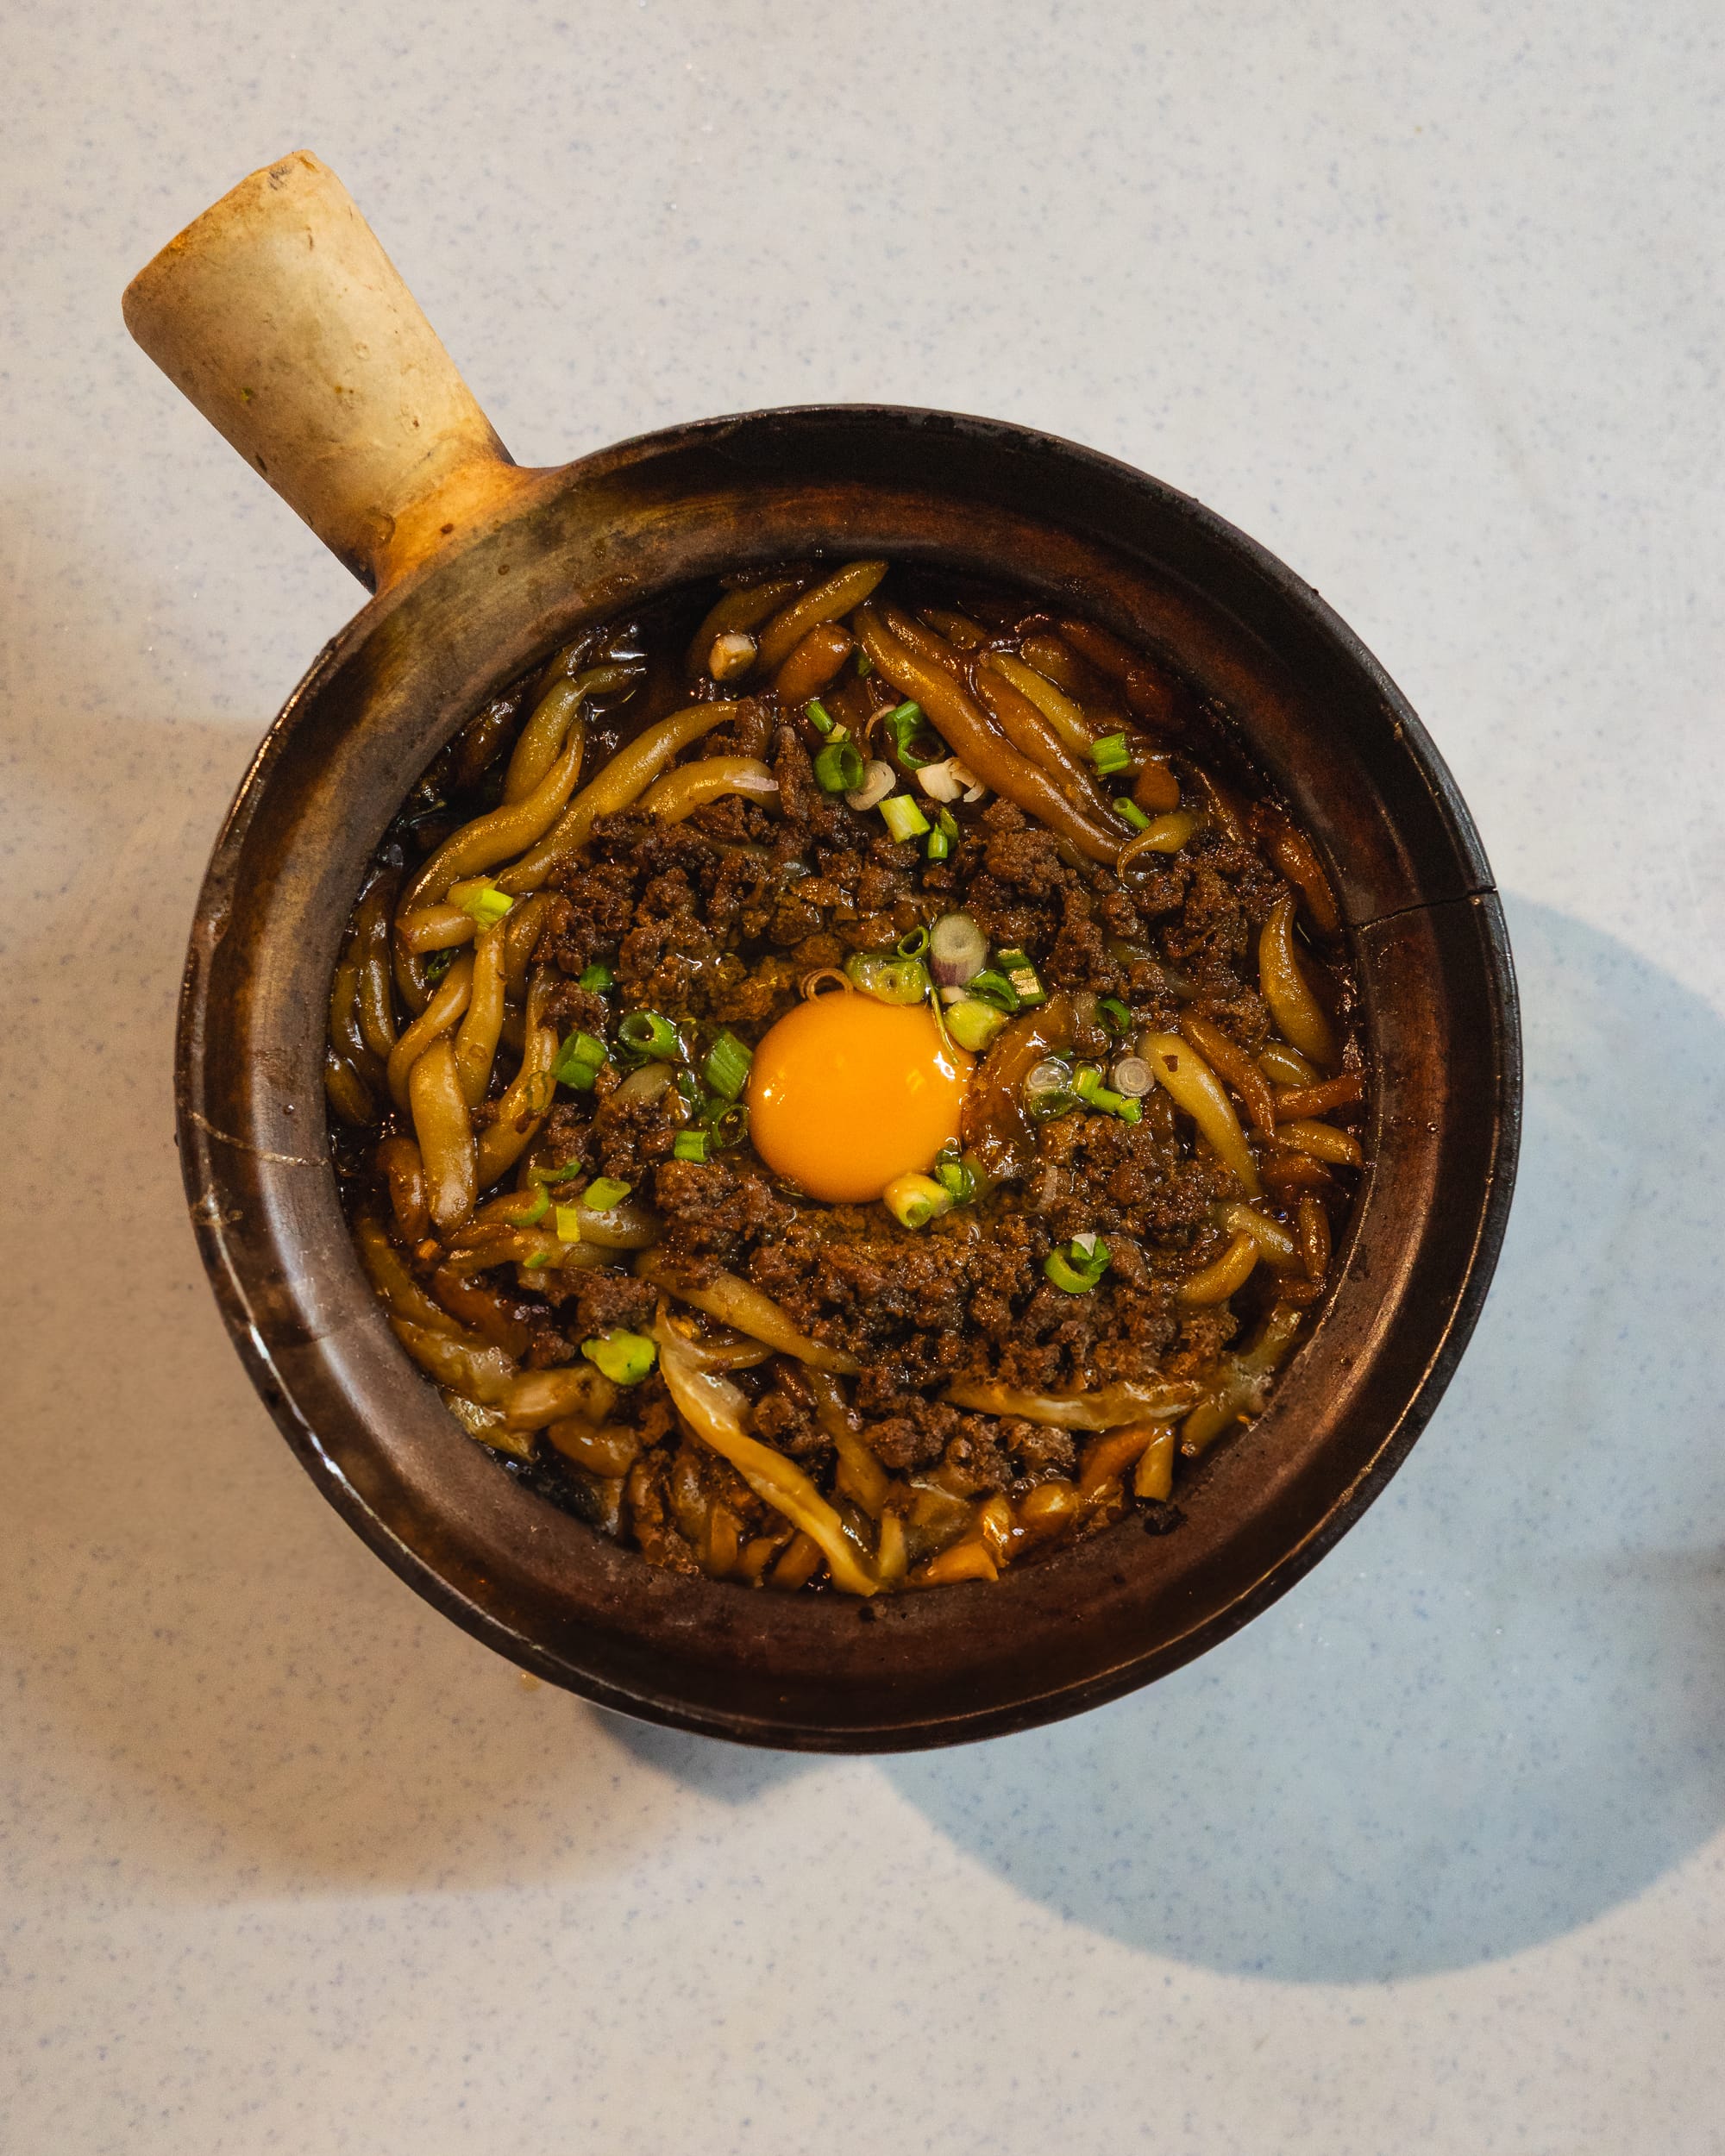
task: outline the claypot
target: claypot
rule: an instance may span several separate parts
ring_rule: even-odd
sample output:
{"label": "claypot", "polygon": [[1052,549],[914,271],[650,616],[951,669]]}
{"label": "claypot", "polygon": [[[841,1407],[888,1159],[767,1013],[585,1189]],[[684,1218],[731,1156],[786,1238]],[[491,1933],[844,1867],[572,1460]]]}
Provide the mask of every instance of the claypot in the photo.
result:
{"label": "claypot", "polygon": [[[128,290],[126,317],[138,342],[377,595],[317,659],[268,732],[218,839],[197,909],[181,1005],[177,1081],[180,1147],[192,1219],[223,1314],[263,1400],[317,1485],[380,1556],[439,1609],[518,1663],[601,1703],[665,1723],[767,1745],[837,1751],[919,1747],[974,1739],[1070,1714],[1170,1671],[1261,1611],[1322,1556],[1380,1491],[1428,1419],[1474,1326],[1502,1238],[1513,1182],[1521,1081],[1513,975],[1500,906],[1467,809],[1410,707],[1371,656],[1308,586],[1220,517],[1155,479],[1073,444],[975,417],[865,406],[763,411],[663,430],[545,472],[515,467],[338,181],[303,154],[247,179],[170,245]],[[398,1346],[354,1257],[327,1160],[321,1070],[326,1000],[339,940],[365,864],[418,772],[480,702],[589,622],[673,584],[813,550],[945,562],[1045,592],[1166,658],[1226,707],[1247,749],[1311,833],[1339,896],[1375,1070],[1367,1174],[1339,1248],[1333,1294],[1258,1420],[1215,1448],[1181,1490],[1185,1526],[1152,1538],[1134,1520],[984,1584],[875,1598],[776,1595],[658,1571],[521,1488],[460,1430]]]}

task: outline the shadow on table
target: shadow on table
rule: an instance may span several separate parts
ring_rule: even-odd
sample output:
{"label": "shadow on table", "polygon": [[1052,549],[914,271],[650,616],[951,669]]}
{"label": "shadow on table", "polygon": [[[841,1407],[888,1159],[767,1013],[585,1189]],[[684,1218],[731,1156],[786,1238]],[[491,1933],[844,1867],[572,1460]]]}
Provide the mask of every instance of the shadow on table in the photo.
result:
{"label": "shadow on table", "polygon": [[890,1779],[956,1840],[1026,1894],[1112,1937],[1217,1970],[1313,1982],[1381,1979],[1490,1959],[1576,1927],[1637,1893],[1725,1821],[1725,1418],[1719,1375],[1720,1192],[1725,1186],[1725,1025],[1699,1001],[1609,937],[1538,906],[1518,904],[1509,913],[1526,1006],[1529,1095],[1519,1192],[1501,1269],[1481,1328],[1439,1415],[1389,1493],[1328,1560],[1274,1610],[1218,1651],[1145,1693],[1069,1724],[966,1752],[891,1761]]}

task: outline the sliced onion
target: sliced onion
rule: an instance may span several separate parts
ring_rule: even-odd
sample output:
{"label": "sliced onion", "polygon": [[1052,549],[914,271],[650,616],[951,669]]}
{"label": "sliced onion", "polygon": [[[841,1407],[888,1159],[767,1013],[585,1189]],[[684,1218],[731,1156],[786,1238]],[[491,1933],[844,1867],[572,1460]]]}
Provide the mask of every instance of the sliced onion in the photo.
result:
{"label": "sliced onion", "polygon": [[969,914],[957,912],[941,917],[931,932],[927,960],[934,979],[940,987],[963,987],[984,968],[988,953],[988,938]]}
{"label": "sliced onion", "polygon": [[1121,1057],[1114,1065],[1110,1074],[1109,1083],[1113,1090],[1126,1098],[1138,1098],[1148,1094],[1154,1081],[1150,1065],[1143,1057],[1133,1055]]}
{"label": "sliced onion", "polygon": [[845,793],[846,803],[855,811],[864,812],[875,806],[892,792],[896,783],[896,775],[892,766],[882,760],[874,759],[865,764],[863,785]]}

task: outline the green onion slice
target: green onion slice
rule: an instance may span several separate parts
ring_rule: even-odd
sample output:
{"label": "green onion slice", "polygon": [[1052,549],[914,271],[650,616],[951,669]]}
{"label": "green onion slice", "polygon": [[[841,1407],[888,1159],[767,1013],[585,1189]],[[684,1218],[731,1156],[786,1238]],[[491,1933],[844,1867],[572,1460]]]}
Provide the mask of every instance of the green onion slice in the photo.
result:
{"label": "green onion slice", "polygon": [[1027,1007],[1041,1004],[1046,1000],[1046,993],[1033,965],[1020,949],[1006,949],[998,953],[999,969],[1007,977],[1021,1006]]}
{"label": "green onion slice", "polygon": [[589,1211],[604,1212],[616,1206],[630,1194],[633,1188],[632,1183],[607,1176],[601,1176],[593,1180],[580,1194],[582,1206]]}
{"label": "green onion slice", "polygon": [[873,664],[864,651],[858,649],[856,655],[856,671],[859,679],[867,679],[874,671]]}
{"label": "green onion slice", "polygon": [[1012,984],[1003,974],[991,969],[986,969],[972,976],[965,987],[967,996],[988,1003],[1010,1016],[1017,1013],[1021,1007],[1019,997]]}
{"label": "green onion slice", "polygon": [[677,1133],[674,1140],[673,1157],[678,1160],[704,1163],[708,1159],[709,1137],[705,1131],[684,1131]]}
{"label": "green onion slice", "polygon": [[595,993],[601,993],[613,987],[615,976],[610,968],[597,962],[587,967],[580,976],[578,985],[581,989]]}
{"label": "green onion slice", "polygon": [[571,1204],[557,1204],[555,1209],[555,1226],[557,1238],[561,1243],[568,1244],[578,1243],[582,1239],[578,1206]]}
{"label": "green onion slice", "polygon": [[930,985],[929,973],[920,959],[901,958],[880,953],[857,952],[847,961],[844,971],[855,987],[882,1002],[897,1005],[915,1004],[926,999]]}
{"label": "green onion slice", "polygon": [[829,741],[818,753],[814,760],[814,774],[820,788],[830,793],[849,793],[859,789],[864,782],[865,768],[862,755],[853,743],[847,739]]}
{"label": "green onion slice", "polygon": [[529,1183],[540,1186],[561,1184],[580,1175],[584,1172],[581,1163],[578,1160],[555,1169],[531,1167],[529,1171]]}
{"label": "green onion slice", "polygon": [[638,1383],[652,1371],[658,1355],[656,1343],[644,1336],[624,1330],[612,1329],[582,1342],[580,1352],[615,1383],[624,1386]]}
{"label": "green onion slice", "polygon": [[1109,998],[1100,1000],[1097,1012],[1111,1031],[1119,1034],[1126,1032],[1132,1026],[1132,1016],[1128,1006],[1119,999]]}
{"label": "green onion slice", "polygon": [[460,910],[468,914],[482,930],[492,927],[512,910],[515,899],[486,883],[462,890],[460,896],[451,895]]}
{"label": "green onion slice", "polygon": [[970,1053],[983,1053],[1007,1022],[1007,1013],[993,1003],[969,995],[944,1008],[944,1019],[953,1041]]}
{"label": "green onion slice", "polygon": [[908,795],[893,795],[881,801],[878,805],[892,837],[900,843],[927,833],[931,828],[927,820],[913,800]]}
{"label": "green onion slice", "polygon": [[836,723],[822,701],[818,697],[808,700],[805,706],[805,714],[814,729],[823,736],[831,735]]}
{"label": "green onion slice", "polygon": [[929,949],[930,937],[927,927],[924,924],[900,939],[897,947],[900,956],[908,959],[922,958]]}
{"label": "green onion slice", "polygon": [[893,741],[894,755],[902,767],[910,771],[919,769],[945,755],[944,743],[937,743],[939,756],[925,756],[913,752],[910,744],[926,730],[923,708],[914,701],[906,701],[884,715],[883,724]]}
{"label": "green onion slice", "polygon": [[552,1078],[576,1091],[592,1091],[598,1070],[606,1062],[608,1052],[603,1041],[590,1034],[576,1031],[565,1039],[551,1068]]}
{"label": "green onion slice", "polygon": [[1044,1274],[1056,1286],[1071,1295],[1092,1291],[1100,1282],[1111,1263],[1107,1245],[1095,1235],[1078,1238],[1050,1253],[1044,1262]]}
{"label": "green onion slice", "polygon": [[628,1012],[619,1022],[618,1029],[619,1041],[630,1054],[642,1062],[680,1060],[683,1052],[682,1043],[675,1026],[660,1014],[649,1010]]}
{"label": "green onion slice", "polygon": [[1070,1067],[1057,1057],[1046,1057],[1034,1065],[1026,1076],[1023,1086],[1024,1104],[1029,1114],[1038,1119],[1050,1119],[1070,1112],[1077,1104],[1078,1090]]}
{"label": "green onion slice", "polygon": [[534,1226],[543,1219],[550,1206],[550,1199],[542,1182],[534,1191],[532,1200],[523,1211],[505,1213],[503,1217],[511,1225],[523,1229]]}
{"label": "green onion slice", "polygon": [[719,1033],[708,1053],[703,1066],[703,1076],[711,1090],[729,1102],[738,1099],[748,1079],[752,1062],[751,1050],[728,1028]]}
{"label": "green onion slice", "polygon": [[549,1250],[538,1250],[529,1255],[523,1262],[525,1269],[536,1270],[558,1263],[557,1253]]}
{"label": "green onion slice", "polygon": [[1120,732],[1100,737],[1092,746],[1090,754],[1096,771],[1101,775],[1111,775],[1130,768],[1131,758],[1125,734]]}
{"label": "green onion slice", "polygon": [[1130,797],[1122,796],[1113,799],[1112,805],[1115,810],[1135,830],[1140,832],[1149,828],[1151,820]]}
{"label": "green onion slice", "polygon": [[943,861],[949,857],[951,850],[951,841],[944,832],[938,828],[930,834],[925,849],[926,858],[934,862]]}
{"label": "green onion slice", "polygon": [[714,1101],[709,1104],[706,1117],[706,1128],[714,1149],[723,1150],[742,1143],[749,1132],[749,1109],[741,1102]]}

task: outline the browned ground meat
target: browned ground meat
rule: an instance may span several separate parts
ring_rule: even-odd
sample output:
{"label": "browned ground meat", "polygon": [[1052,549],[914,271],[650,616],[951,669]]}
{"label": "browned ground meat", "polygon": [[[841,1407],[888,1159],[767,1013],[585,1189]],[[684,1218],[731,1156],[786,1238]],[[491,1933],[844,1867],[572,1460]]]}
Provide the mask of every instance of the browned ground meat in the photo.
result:
{"label": "browned ground meat", "polygon": [[[1302,1299],[1289,1275],[1205,1307],[1182,1305],[1180,1284],[1230,1246],[1224,1208],[1239,1187],[1161,1090],[1145,1096],[1138,1119],[1080,1111],[1038,1124],[1023,1171],[917,1231],[901,1226],[883,1205],[819,1205],[768,1170],[733,1115],[706,1159],[677,1157],[702,1055],[722,1027],[750,1047],[798,1001],[805,979],[865,951],[886,951],[960,906],[997,950],[1021,950],[1049,992],[1070,998],[1076,1052],[1106,1062],[1131,1034],[1171,1031],[1194,1016],[1256,1056],[1275,1033],[1258,979],[1258,939],[1289,887],[1226,812],[1202,816],[1176,851],[1144,855],[1124,878],[1000,797],[957,807],[950,857],[935,860],[816,781],[812,723],[756,688],[687,757],[764,756],[778,784],[775,802],[725,796],[669,824],[637,807],[597,819],[585,847],[553,875],[532,963],[537,1008],[563,1037],[590,1034],[612,1051],[588,1090],[560,1091],[530,1157],[577,1193],[588,1175],[617,1179],[651,1207],[663,1232],[656,1261],[690,1292],[733,1274],[771,1298],[806,1337],[856,1358],[843,1413],[894,1485],[934,1508],[1076,1485],[1093,1438],[1020,1415],[969,1413],[942,1396],[958,1380],[1075,1395],[1123,1381],[1206,1375],[1277,1294]],[[657,1376],[620,1392],[611,1415],[635,1460],[600,1476],[544,1445],[517,1471],[671,1570],[760,1578],[791,1542],[789,1526],[726,1464],[681,1431]],[[448,1279],[448,1309],[538,1369],[565,1365],[596,1335],[651,1327],[661,1294],[626,1268],[518,1272],[512,1294],[437,1275],[435,1239],[404,1256],[423,1278]],[[750,1434],[796,1463],[863,1526],[844,1478],[831,1407],[800,1362],[776,1355],[733,1373]],[[649,1098],[622,1081],[618,1019],[651,1011],[680,1029],[690,1052],[682,1079]],[[643,707],[597,720],[590,770],[629,732],[684,702],[726,693],[656,659]],[[437,766],[393,843],[408,860],[497,799],[498,763],[451,809],[436,799]],[[1265,1206],[1293,1233],[1302,1194],[1339,1195],[1337,1170],[1279,1158]],[[1051,1254],[1089,1234],[1104,1238],[1111,1263],[1089,1293],[1066,1293],[1044,1273]],[[1203,725],[1195,698],[1171,684],[1176,766]],[[622,636],[681,655],[687,614]],[[367,1159],[348,1168],[354,1207],[386,1209]],[[996,644],[1013,644],[1013,602],[975,600]],[[891,693],[845,677],[850,715],[887,709]],[[1116,1482],[1101,1510],[1074,1515],[1079,1532],[1104,1524],[1131,1501]],[[1347,1019],[1346,975],[1319,968],[1332,1010]],[[1177,1524],[1175,1507],[1145,1504],[1146,1525]],[[1192,799],[1226,803],[1201,771]]]}

